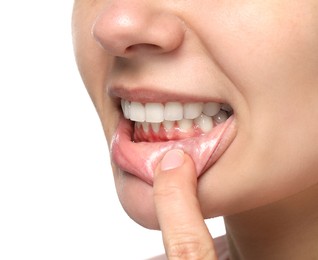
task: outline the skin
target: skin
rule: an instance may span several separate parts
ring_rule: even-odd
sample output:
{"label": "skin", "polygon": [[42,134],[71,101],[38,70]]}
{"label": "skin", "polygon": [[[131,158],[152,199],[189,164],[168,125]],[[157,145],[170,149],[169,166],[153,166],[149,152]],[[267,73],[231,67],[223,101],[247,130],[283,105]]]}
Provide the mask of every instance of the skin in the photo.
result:
{"label": "skin", "polygon": [[[160,92],[174,94],[178,88],[178,94],[221,99],[233,106],[237,129],[234,140],[219,160],[197,181],[196,189],[188,192],[197,198],[204,219],[224,215],[232,259],[317,259],[318,211],[315,201],[318,195],[318,147],[315,143],[318,137],[318,76],[318,4],[316,0],[299,0],[210,1],[168,1],[120,0],[116,1],[98,0],[76,0],[74,5],[73,22],[74,47],[77,63],[84,83],[99,115],[109,144],[116,128],[120,114],[116,100],[107,96],[107,88],[113,81],[124,82],[130,91],[138,90],[136,84],[157,83],[148,87]],[[173,214],[160,218],[161,210],[154,199],[153,187],[128,173],[124,173],[113,163],[114,179],[120,201],[129,216],[146,228],[160,228],[165,232],[165,218],[177,225],[179,220]],[[187,210],[185,203],[181,208]],[[171,239],[164,236],[165,241]],[[193,214],[199,214],[197,209]],[[192,218],[190,213],[189,224]]]}
{"label": "skin", "polygon": [[[163,238],[167,259],[216,259],[216,254],[212,238],[206,226],[200,209],[200,205],[196,195],[197,189],[197,180],[195,172],[195,167],[191,157],[184,154],[180,155],[180,151],[173,151],[167,153],[161,163],[157,168],[155,172],[154,191],[154,198],[158,219],[163,234]],[[164,169],[163,165],[168,163],[163,162],[169,157],[169,169]]]}

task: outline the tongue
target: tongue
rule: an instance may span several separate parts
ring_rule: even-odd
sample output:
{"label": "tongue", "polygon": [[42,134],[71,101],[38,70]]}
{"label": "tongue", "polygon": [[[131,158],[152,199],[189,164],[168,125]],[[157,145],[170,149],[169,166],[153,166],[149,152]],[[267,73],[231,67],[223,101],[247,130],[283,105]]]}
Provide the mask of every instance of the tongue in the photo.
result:
{"label": "tongue", "polygon": [[130,121],[125,119],[120,120],[120,122],[114,135],[111,145],[111,153],[113,161],[122,170],[130,173],[142,179],[152,185],[153,181],[153,173],[164,154],[171,149],[181,149],[186,153],[190,155],[195,163],[198,177],[200,175],[216,161],[218,156],[216,152],[223,134],[232,121],[230,117],[227,121],[215,127],[211,132],[188,138],[179,140],[173,140],[161,142],[139,142],[137,143],[131,140],[133,133],[133,128]]}

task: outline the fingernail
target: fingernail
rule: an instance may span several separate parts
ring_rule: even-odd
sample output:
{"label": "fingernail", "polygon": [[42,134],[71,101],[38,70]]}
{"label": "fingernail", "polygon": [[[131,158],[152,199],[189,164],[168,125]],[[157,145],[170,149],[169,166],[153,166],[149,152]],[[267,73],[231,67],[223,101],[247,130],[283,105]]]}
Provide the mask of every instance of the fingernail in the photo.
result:
{"label": "fingernail", "polygon": [[182,150],[178,149],[174,149],[167,152],[164,156],[161,162],[161,170],[164,171],[165,171],[177,168],[183,165],[184,161],[184,153]]}

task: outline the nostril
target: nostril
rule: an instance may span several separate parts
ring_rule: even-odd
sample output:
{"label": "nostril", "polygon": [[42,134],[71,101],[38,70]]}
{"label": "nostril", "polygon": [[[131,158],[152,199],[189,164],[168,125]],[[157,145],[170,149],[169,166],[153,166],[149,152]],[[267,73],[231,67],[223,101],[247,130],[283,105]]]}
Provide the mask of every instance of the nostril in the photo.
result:
{"label": "nostril", "polygon": [[163,48],[157,45],[153,44],[143,43],[139,43],[141,44],[135,44],[130,46],[126,48],[126,54],[131,53],[139,52],[143,52],[148,53],[146,52],[153,53],[159,52],[163,51]]}

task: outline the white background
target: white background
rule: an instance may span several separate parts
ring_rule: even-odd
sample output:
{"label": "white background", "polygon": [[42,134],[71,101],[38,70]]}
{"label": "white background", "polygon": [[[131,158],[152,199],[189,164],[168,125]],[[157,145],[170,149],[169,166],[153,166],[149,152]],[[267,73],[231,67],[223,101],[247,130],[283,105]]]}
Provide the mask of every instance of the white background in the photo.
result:
{"label": "white background", "polygon": [[[78,74],[73,55],[70,24],[72,4],[72,0],[47,0],[9,1],[0,2],[0,166],[0,260],[17,259],[77,259],[146,259],[164,252],[160,232],[148,230],[136,224],[125,214],[117,198],[110,169],[106,143],[98,117]],[[207,221],[214,238],[225,233],[222,218]]]}

